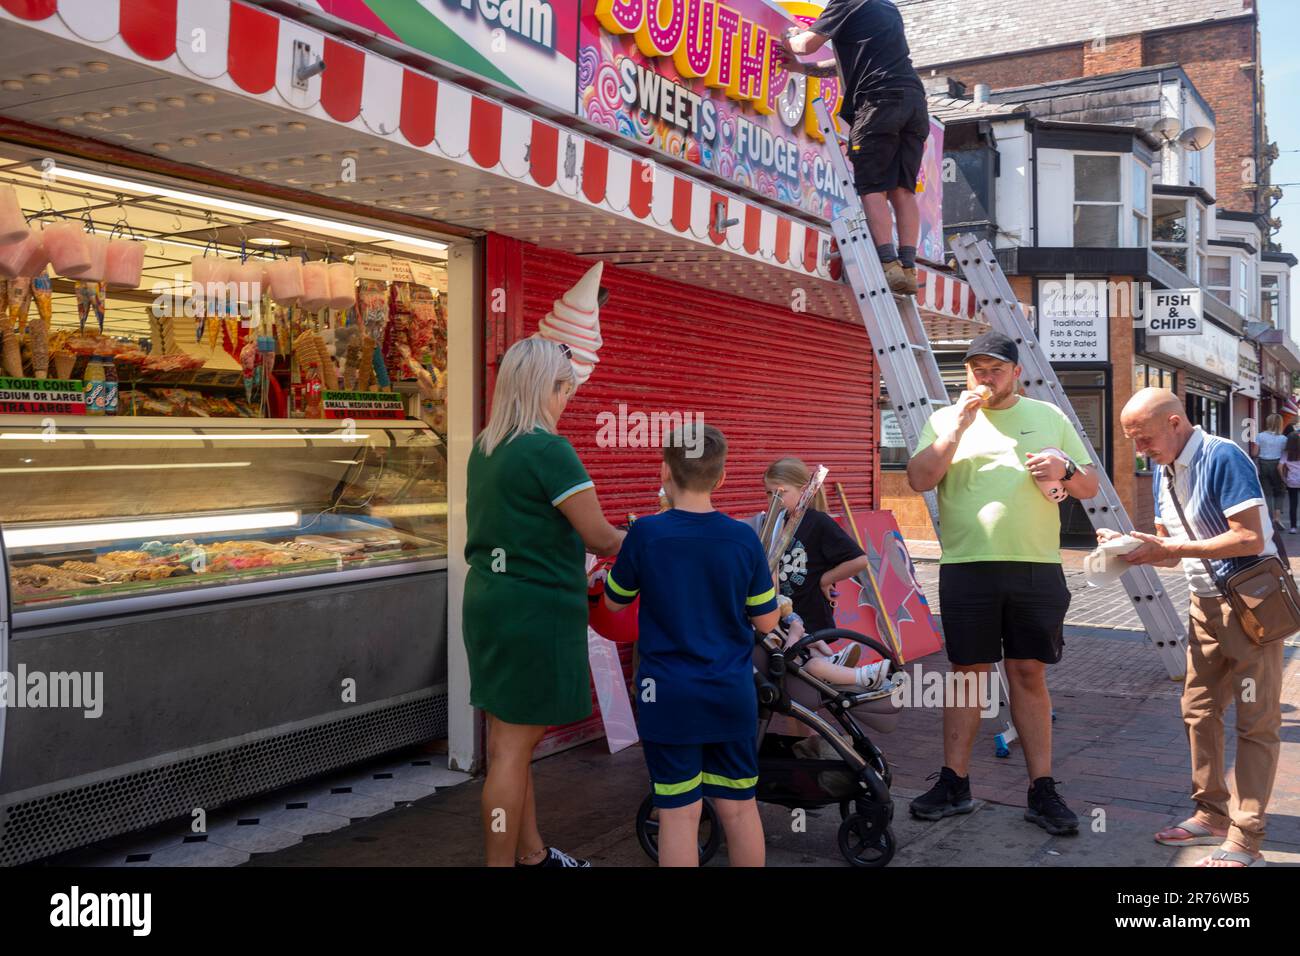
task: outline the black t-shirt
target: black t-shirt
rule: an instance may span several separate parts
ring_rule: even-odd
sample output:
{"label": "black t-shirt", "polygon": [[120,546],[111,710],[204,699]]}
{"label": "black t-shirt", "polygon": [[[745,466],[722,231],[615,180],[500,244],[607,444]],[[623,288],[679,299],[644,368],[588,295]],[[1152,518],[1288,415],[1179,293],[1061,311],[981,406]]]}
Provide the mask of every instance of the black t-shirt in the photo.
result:
{"label": "black t-shirt", "polygon": [[924,87],[911,62],[901,15],[890,0],[829,0],[820,18],[810,26],[811,30],[831,40],[846,89],[840,114],[850,125],[858,108],[873,94],[888,90],[910,90],[924,94]]}
{"label": "black t-shirt", "polygon": [[810,508],[804,515],[788,550],[777,569],[782,594],[790,597],[796,613],[803,619],[806,630],[810,632],[834,626],[833,611],[821,590],[820,581],[826,571],[844,562],[860,556],[865,552],[828,514]]}

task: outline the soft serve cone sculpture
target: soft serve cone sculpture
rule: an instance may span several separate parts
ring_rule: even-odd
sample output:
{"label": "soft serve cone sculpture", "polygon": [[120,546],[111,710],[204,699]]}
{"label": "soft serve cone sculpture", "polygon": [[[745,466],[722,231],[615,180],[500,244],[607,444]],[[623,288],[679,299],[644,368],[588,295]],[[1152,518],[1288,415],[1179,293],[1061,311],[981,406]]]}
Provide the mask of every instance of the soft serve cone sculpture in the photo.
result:
{"label": "soft serve cone sculpture", "polygon": [[589,379],[598,360],[598,352],[602,345],[600,330],[598,299],[603,262],[597,262],[582,278],[559,299],[555,300],[551,309],[538,325],[538,336],[567,345],[571,353],[571,362],[577,377],[577,385],[581,386]]}

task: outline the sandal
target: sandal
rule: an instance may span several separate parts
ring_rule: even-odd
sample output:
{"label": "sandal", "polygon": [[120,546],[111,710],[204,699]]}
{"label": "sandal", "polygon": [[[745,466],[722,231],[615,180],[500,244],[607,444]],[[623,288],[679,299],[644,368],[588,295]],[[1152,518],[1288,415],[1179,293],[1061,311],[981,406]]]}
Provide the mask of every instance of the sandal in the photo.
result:
{"label": "sandal", "polygon": [[1194,865],[1203,868],[1210,868],[1210,862],[1223,860],[1241,864],[1242,867],[1267,866],[1264,856],[1253,856],[1245,852],[1225,849],[1221,847]]}
{"label": "sandal", "polygon": [[[1154,835],[1155,842],[1168,846],[1183,846],[1220,845],[1227,836],[1227,827],[1217,834],[1209,827],[1194,818],[1190,818],[1181,823],[1167,828]],[[1179,830],[1188,835],[1181,837],[1174,834]]]}

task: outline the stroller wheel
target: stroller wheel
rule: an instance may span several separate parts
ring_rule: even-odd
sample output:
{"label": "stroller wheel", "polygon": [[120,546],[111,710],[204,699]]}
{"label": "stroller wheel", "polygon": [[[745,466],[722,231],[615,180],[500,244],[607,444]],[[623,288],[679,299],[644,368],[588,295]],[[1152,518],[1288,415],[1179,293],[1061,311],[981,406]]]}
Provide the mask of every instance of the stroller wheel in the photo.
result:
{"label": "stroller wheel", "polygon": [[[700,820],[699,840],[700,866],[705,865],[716,853],[721,843],[721,826],[711,802],[704,798]],[[652,796],[648,794],[638,810],[636,821],[636,832],[638,840],[643,850],[653,861],[658,862],[658,847],[659,825],[657,818],[652,815],[654,809]]]}
{"label": "stroller wheel", "polygon": [[864,868],[882,867],[888,864],[894,855],[896,847],[892,829],[888,827],[874,828],[863,816],[852,814],[844,820],[839,830],[838,841],[841,852],[851,865]]}

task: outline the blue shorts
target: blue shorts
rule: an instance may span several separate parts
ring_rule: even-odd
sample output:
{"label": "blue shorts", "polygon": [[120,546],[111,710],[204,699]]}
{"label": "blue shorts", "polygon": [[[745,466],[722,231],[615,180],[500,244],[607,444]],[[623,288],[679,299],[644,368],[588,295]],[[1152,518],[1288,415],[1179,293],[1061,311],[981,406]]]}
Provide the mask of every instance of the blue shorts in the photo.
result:
{"label": "blue shorts", "polygon": [[705,796],[735,800],[753,799],[758,778],[757,741],[752,737],[743,740],[715,743],[671,744],[643,741],[642,746],[653,789],[653,803],[655,807],[667,809],[687,806]]}

